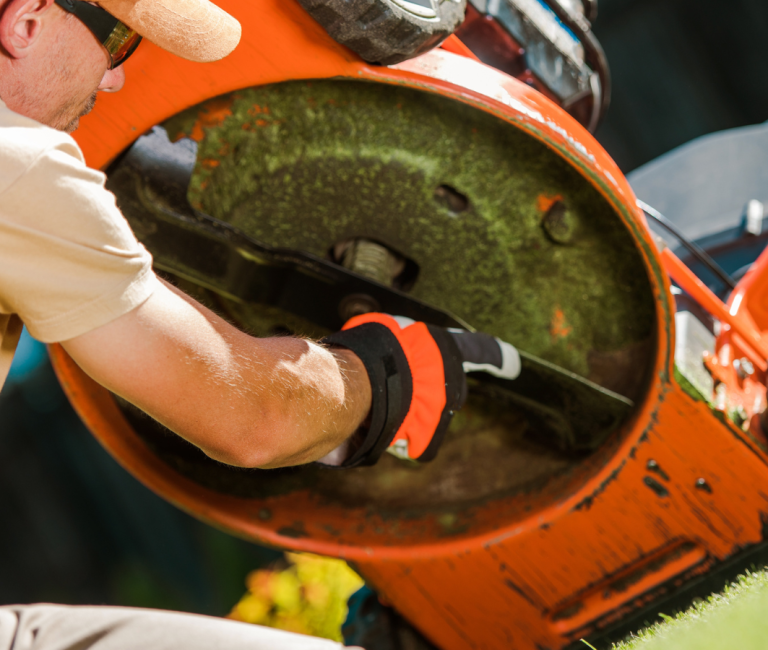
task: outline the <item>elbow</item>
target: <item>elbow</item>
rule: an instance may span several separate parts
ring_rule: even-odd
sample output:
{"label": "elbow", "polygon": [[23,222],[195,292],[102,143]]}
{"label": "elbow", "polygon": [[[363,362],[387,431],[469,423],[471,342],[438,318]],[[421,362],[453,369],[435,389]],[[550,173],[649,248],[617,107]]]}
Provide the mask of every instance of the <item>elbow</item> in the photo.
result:
{"label": "elbow", "polygon": [[269,450],[259,446],[255,448],[250,444],[245,444],[241,445],[208,445],[199,447],[210,458],[220,463],[234,467],[250,469],[264,469],[279,466],[277,455]]}
{"label": "elbow", "polygon": [[246,431],[238,432],[231,429],[217,431],[204,442],[198,445],[207,456],[223,464],[235,467],[251,469],[268,469],[286,465],[285,458],[285,451],[279,443],[279,437],[261,427],[250,426]]}
{"label": "elbow", "polygon": [[225,417],[209,417],[202,421],[195,422],[184,437],[202,450],[209,457],[228,466],[252,469],[269,469],[305,463],[315,459],[305,441],[312,438],[308,433],[305,425],[286,414],[282,403],[271,404],[262,402],[257,409],[244,409],[235,416]]}

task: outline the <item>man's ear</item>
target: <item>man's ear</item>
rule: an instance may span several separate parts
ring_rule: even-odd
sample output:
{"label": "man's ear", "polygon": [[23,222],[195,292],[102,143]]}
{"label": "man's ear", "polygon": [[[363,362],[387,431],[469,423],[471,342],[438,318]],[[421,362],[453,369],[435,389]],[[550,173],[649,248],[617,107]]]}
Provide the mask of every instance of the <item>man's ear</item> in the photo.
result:
{"label": "man's ear", "polygon": [[44,17],[54,4],[54,0],[9,0],[1,10],[0,19],[0,46],[11,58],[18,59],[26,57],[36,44],[42,30]]}

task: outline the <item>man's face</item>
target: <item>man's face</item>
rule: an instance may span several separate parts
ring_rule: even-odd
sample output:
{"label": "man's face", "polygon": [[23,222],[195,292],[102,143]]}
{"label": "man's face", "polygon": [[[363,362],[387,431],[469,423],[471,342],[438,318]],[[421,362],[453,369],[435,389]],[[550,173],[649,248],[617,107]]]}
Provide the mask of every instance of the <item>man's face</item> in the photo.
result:
{"label": "man's face", "polygon": [[70,133],[78,127],[80,117],[88,113],[93,109],[98,91],[115,92],[121,88],[125,79],[122,66],[110,71],[108,54],[86,26],[76,18],[54,5],[51,9],[62,15],[54,26],[57,30],[57,46],[50,49],[50,77],[49,81],[51,92],[55,90],[58,101],[52,98],[51,114],[46,123],[50,126]]}
{"label": "man's face", "polygon": [[5,101],[11,109],[59,130],[71,132],[77,128],[80,117],[88,113],[93,108],[97,91],[115,92],[122,88],[125,78],[122,66],[109,71],[109,56],[87,27],[80,20],[52,4],[47,10],[38,43],[33,54],[25,58],[16,91]]}

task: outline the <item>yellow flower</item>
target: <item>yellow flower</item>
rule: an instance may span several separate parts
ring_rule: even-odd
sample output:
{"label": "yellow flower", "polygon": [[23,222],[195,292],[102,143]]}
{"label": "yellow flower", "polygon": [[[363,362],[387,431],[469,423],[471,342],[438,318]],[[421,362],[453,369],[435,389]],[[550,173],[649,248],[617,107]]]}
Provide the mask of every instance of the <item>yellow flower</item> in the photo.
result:
{"label": "yellow flower", "polygon": [[230,618],[243,621],[311,635],[341,641],[341,626],[346,616],[348,597],[363,585],[363,581],[344,561],[307,554],[285,553],[289,567],[282,571],[266,569],[251,572],[246,579],[247,592],[231,612]]}

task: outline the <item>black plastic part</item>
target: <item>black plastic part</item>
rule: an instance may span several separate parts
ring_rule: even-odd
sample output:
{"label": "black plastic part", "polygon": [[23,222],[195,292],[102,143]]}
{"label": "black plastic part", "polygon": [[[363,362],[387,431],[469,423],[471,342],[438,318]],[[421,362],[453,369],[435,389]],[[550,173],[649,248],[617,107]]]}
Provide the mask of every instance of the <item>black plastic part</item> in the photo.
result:
{"label": "black plastic part", "polygon": [[594,23],[597,18],[598,12],[598,0],[582,0],[583,5],[585,10],[585,16],[590,23]]}
{"label": "black plastic part", "polygon": [[360,358],[369,376],[372,392],[372,405],[370,422],[361,445],[341,466],[345,468],[375,464],[393,440],[410,408],[413,390],[413,381],[407,360],[400,344],[394,334],[385,325],[378,323],[366,323],[356,327],[335,333],[323,339],[322,343],[348,348]]}
{"label": "black plastic part", "polygon": [[501,370],[503,363],[501,349],[495,338],[485,333],[477,332],[459,331],[461,332],[448,332],[459,349],[463,361],[479,364],[490,364]]}
{"label": "black plastic part", "polygon": [[[591,26],[589,20],[583,16],[571,13],[565,6],[556,0],[546,3],[563,24],[573,32],[584,48],[586,61],[597,74],[600,81],[600,93],[599,104],[596,108],[595,117],[588,126],[588,130],[594,133],[605,115],[610,105],[612,92],[612,85],[609,66],[603,48],[591,30]],[[597,8],[596,1],[585,3],[585,10],[596,17]]]}
{"label": "black plastic part", "polygon": [[438,650],[393,608],[381,604],[376,593],[365,585],[349,598],[347,618],[342,627],[345,646],[355,645],[369,650]]}
{"label": "black plastic part", "polygon": [[67,12],[72,14],[82,21],[86,26],[94,35],[100,43],[104,43],[120,21],[105,10],[97,6],[83,0],[55,0],[56,4]]}
{"label": "black plastic part", "polygon": [[705,266],[727,287],[732,291],[736,286],[736,282],[698,245],[690,240],[667,218],[657,210],[642,201],[638,200],[637,204],[643,211],[645,215],[651,218],[680,241],[681,245],[694,257]]}
{"label": "black plastic part", "polygon": [[[464,18],[466,0],[429,0],[416,2],[412,0],[299,0],[300,3],[334,40],[356,52],[364,61],[385,65],[391,65],[417,56],[437,46],[459,26]],[[424,16],[419,13],[432,13],[433,17]]]}

